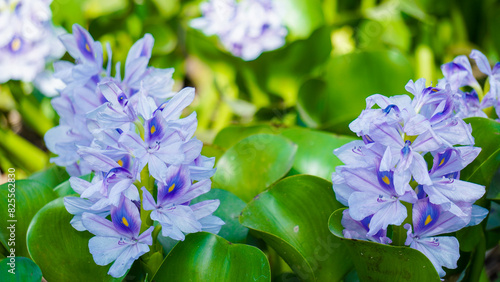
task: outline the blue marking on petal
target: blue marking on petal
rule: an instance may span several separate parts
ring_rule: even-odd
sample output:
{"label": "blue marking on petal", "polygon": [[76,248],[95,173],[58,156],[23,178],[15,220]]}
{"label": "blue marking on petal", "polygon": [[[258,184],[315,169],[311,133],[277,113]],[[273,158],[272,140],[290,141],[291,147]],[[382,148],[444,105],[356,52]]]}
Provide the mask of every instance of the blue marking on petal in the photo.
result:
{"label": "blue marking on petal", "polygon": [[123,107],[127,105],[128,101],[127,96],[126,97],[125,93],[121,92],[118,96],[117,99],[121,106],[123,106]]}
{"label": "blue marking on petal", "polygon": [[152,142],[160,138],[163,132],[163,129],[159,121],[158,120],[158,115],[155,115],[152,119],[148,121],[148,136],[149,136],[148,140],[151,142]]}
{"label": "blue marking on petal", "polygon": [[373,139],[368,135],[363,135],[362,138],[365,144],[367,144],[374,143]]}
{"label": "blue marking on petal", "polygon": [[449,160],[451,156],[453,149],[447,149],[444,153],[440,154],[438,154],[438,158],[437,167],[438,168],[445,166],[446,164]]}
{"label": "blue marking on petal", "polygon": [[190,184],[189,175],[189,170],[185,167],[180,167],[175,173],[175,174],[166,179],[165,183],[159,183],[158,190],[158,202],[161,203],[174,199],[184,192],[181,192],[189,188]]}
{"label": "blue marking on petal", "polygon": [[369,224],[373,216],[374,215],[371,215],[367,217],[360,221],[360,222],[367,232],[369,231]]}
{"label": "blue marking on petal", "polygon": [[411,141],[407,140],[405,141],[405,145],[401,150],[401,151],[403,155],[404,156],[405,156],[410,152],[410,148],[409,148],[411,144]]}
{"label": "blue marking on petal", "polygon": [[390,105],[389,105],[384,109],[383,110],[383,111],[386,115],[389,114],[392,109],[394,109],[396,113],[399,113],[399,109],[396,105],[392,104]]}
{"label": "blue marking on petal", "polygon": [[453,107],[453,101],[450,99],[448,99],[445,104],[445,106],[441,112],[437,113],[430,118],[430,122],[436,123],[445,119],[452,113]]}
{"label": "blue marking on petal", "polygon": [[[118,231],[123,234],[127,234],[132,237],[137,235],[135,231],[139,230],[141,226],[137,226],[137,221],[134,216],[131,210],[128,210],[127,205],[125,205],[125,201],[130,201],[126,199],[123,199],[117,208],[113,208],[111,212],[112,223],[117,230]],[[132,205],[133,209],[136,205]]]}
{"label": "blue marking on petal", "polygon": [[163,201],[167,199],[172,198],[186,185],[185,181],[181,178],[179,174],[178,174],[171,179],[167,180],[166,184],[161,184],[161,195],[158,195],[159,201]]}
{"label": "blue marking on petal", "polygon": [[428,229],[434,225],[437,221],[440,215],[439,208],[438,206],[431,203],[427,201],[425,209],[420,216],[418,223],[418,227],[420,233],[424,230]]}
{"label": "blue marking on petal", "polygon": [[130,155],[125,155],[125,156],[118,160],[117,163],[123,168],[128,169],[126,170],[130,171],[132,162],[131,159]]}
{"label": "blue marking on petal", "polygon": [[126,178],[133,179],[133,177],[131,173],[126,168],[122,167],[117,167],[112,169],[106,174],[105,178],[107,183],[113,183]]}
{"label": "blue marking on petal", "polygon": [[394,190],[393,177],[393,172],[391,171],[378,171],[377,175],[379,183],[383,188],[389,191],[393,191]]}
{"label": "blue marking on petal", "polygon": [[153,116],[155,116],[156,112],[160,111],[161,113],[167,105],[168,101],[163,103],[153,112]]}
{"label": "blue marking on petal", "polygon": [[87,37],[86,31],[79,27],[75,29],[73,33],[79,50],[85,58],[89,59],[89,60],[93,61],[95,60],[94,55],[93,46],[92,42],[89,41]]}
{"label": "blue marking on petal", "polygon": [[451,179],[458,179],[459,175],[459,172],[457,172],[459,171],[455,172],[444,175],[444,177]]}

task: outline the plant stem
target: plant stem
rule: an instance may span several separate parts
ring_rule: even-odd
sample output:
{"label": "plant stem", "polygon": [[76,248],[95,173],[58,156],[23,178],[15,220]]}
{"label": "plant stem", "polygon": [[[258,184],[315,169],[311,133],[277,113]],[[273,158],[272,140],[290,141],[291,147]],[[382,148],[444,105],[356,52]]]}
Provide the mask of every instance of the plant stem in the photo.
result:
{"label": "plant stem", "polygon": [[405,206],[407,208],[407,212],[408,216],[402,224],[398,226],[393,226],[393,236],[392,240],[394,245],[397,246],[404,246],[407,236],[407,230],[403,228],[406,223],[410,223],[411,225],[412,219],[412,204],[410,203],[402,202]]}
{"label": "plant stem", "polygon": [[151,176],[150,176],[148,167],[147,164],[141,172],[141,182],[137,183],[139,185],[135,185],[138,187],[141,201],[141,206],[140,210],[141,218],[141,229],[140,231],[141,233],[148,229],[149,227],[153,225],[153,221],[151,220],[150,215],[151,211],[147,211],[143,209],[143,204],[144,200],[143,193],[141,187],[145,187],[147,191],[151,193],[154,197],[155,193],[154,184],[155,179]]}

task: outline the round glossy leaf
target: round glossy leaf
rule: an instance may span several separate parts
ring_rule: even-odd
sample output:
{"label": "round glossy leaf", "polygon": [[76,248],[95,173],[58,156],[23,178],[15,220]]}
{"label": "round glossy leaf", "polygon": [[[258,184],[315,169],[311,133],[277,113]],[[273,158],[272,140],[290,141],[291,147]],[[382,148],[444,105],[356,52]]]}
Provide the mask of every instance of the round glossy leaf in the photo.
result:
{"label": "round glossy leaf", "polygon": [[39,211],[33,219],[29,227],[27,238],[28,249],[32,258],[41,269],[44,277],[48,281],[111,281],[114,279],[106,273],[110,266],[98,266],[94,261],[89,251],[88,246],[89,239],[94,236],[87,231],[81,232],[76,230],[70,225],[70,221],[73,216],[66,211],[62,198],[58,198],[48,204]]}
{"label": "round glossy leaf", "polygon": [[227,149],[231,147],[243,139],[251,135],[263,133],[273,134],[277,132],[272,126],[265,124],[260,125],[244,126],[235,125],[226,127],[220,131],[214,139],[213,144]]}
{"label": "round glossy leaf", "polygon": [[30,179],[38,181],[45,184],[50,187],[54,188],[61,183],[69,179],[70,176],[68,174],[65,169],[65,168],[57,166],[53,166],[45,170],[33,174],[28,178]]}
{"label": "round glossy leaf", "polygon": [[471,124],[472,128],[472,134],[474,138],[476,147],[480,147],[481,151],[477,158],[474,161],[461,171],[460,175],[461,179],[472,182],[488,186],[489,185],[499,166],[500,162],[500,123],[494,120],[485,118],[474,117],[474,118],[465,119],[465,122]]}
{"label": "round glossy leaf", "polygon": [[246,205],[243,201],[233,194],[231,192],[220,189],[212,188],[211,191],[198,197],[191,201],[191,205],[206,200],[220,199],[220,207],[212,214],[219,217],[225,222],[218,234],[220,236],[233,243],[244,242],[248,234],[248,229],[240,224],[239,220],[239,216],[241,212]]}
{"label": "round glossy leaf", "polygon": [[336,166],[344,164],[333,154],[333,150],[340,147],[345,144],[358,139],[350,137],[337,135],[303,128],[291,128],[283,131],[281,134],[299,146],[294,160],[293,169],[299,173],[313,175],[330,180],[332,174],[335,170]]}
{"label": "round glossy leaf", "polygon": [[220,282],[245,281],[270,281],[271,276],[270,271],[270,266],[264,253],[257,248],[251,246],[239,244],[232,244],[221,237],[210,233],[202,232],[187,235],[185,241],[178,243],[166,257],[152,280],[157,281],[216,281]]}
{"label": "round glossy leaf", "polygon": [[281,178],[289,171],[292,166],[297,146],[287,139],[281,136],[266,134],[257,134],[245,138],[229,149],[225,153],[220,159],[217,164],[217,170],[213,178],[213,186],[230,191],[241,199],[247,202]]}
{"label": "round glossy leaf", "polygon": [[394,246],[386,245],[368,241],[349,239],[345,239],[342,233],[343,227],[341,223],[342,217],[342,213],[345,208],[334,211],[329,220],[329,229],[335,236],[342,240],[349,250],[349,254],[354,264],[361,281],[440,281],[439,275],[432,264],[423,253],[408,247]]}
{"label": "round glossy leaf", "polygon": [[[30,222],[37,212],[46,204],[56,198],[56,195],[52,189],[44,184],[33,180],[26,179],[24,180],[19,180],[15,182],[15,199],[11,196],[9,190],[13,188],[13,183],[6,183],[0,186],[0,217],[6,226],[15,225],[15,243],[16,255],[21,256],[30,257],[26,245],[26,235]],[[10,249],[8,244],[11,234],[8,228],[2,228],[0,231],[0,240],[5,249]],[[14,211],[12,214],[10,211]]]}
{"label": "round glossy leaf", "polygon": [[[322,82],[315,80],[306,82],[299,91],[298,106],[300,115],[309,127],[327,127],[337,132],[344,132],[348,131],[347,125],[358,116],[365,107],[365,98],[376,93],[380,93],[386,96],[401,94],[405,92],[404,86],[413,76],[412,66],[405,56],[396,51],[383,50],[385,51],[369,51],[352,53],[332,58],[328,66]],[[334,125],[342,125],[342,128],[331,127]]]}
{"label": "round glossy leaf", "polygon": [[277,183],[267,191],[258,195],[243,211],[240,220],[243,225],[256,231],[259,236],[280,255],[303,281],[339,281],[352,267],[352,263],[348,257],[346,247],[334,236],[328,231],[328,219],[331,213],[342,206],[335,198],[331,183],[318,177],[306,175],[298,175],[286,178]]}
{"label": "round glossy leaf", "polygon": [[38,282],[42,280],[42,273],[39,267],[32,261],[28,258],[24,257],[17,257],[13,258],[6,258],[0,261],[0,280],[6,282]]}

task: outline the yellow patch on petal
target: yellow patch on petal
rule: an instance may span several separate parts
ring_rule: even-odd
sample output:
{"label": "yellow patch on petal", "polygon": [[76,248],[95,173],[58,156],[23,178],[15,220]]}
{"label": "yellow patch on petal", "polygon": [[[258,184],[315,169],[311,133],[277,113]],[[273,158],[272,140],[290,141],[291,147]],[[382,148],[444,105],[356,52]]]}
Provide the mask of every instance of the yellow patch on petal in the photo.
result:
{"label": "yellow patch on petal", "polygon": [[156,131],[156,129],[154,125],[150,128],[150,134],[154,134]]}
{"label": "yellow patch on petal", "polygon": [[89,53],[90,51],[90,47],[88,43],[85,44],[85,48]]}
{"label": "yellow patch on petal", "polygon": [[173,184],[168,188],[168,192],[172,192],[173,191],[175,187],[175,183]]}
{"label": "yellow patch on petal", "polygon": [[118,160],[117,162],[119,166],[123,166],[123,161],[122,160]]}
{"label": "yellow patch on petal", "polygon": [[432,219],[431,215],[428,215],[426,219],[424,224],[425,226],[429,224],[433,219]]}
{"label": "yellow patch on petal", "polygon": [[439,166],[443,165],[443,164],[445,160],[445,158],[444,158],[440,161]]}
{"label": "yellow patch on petal", "polygon": [[382,179],[385,184],[390,185],[390,183],[391,183],[389,178],[386,176],[385,175]]}
{"label": "yellow patch on petal", "polygon": [[122,217],[122,223],[127,227],[129,227],[129,224],[126,218],[124,217]]}
{"label": "yellow patch on petal", "polygon": [[19,50],[21,46],[21,40],[18,38],[14,38],[16,39],[12,40],[11,44],[11,48],[14,52]]}

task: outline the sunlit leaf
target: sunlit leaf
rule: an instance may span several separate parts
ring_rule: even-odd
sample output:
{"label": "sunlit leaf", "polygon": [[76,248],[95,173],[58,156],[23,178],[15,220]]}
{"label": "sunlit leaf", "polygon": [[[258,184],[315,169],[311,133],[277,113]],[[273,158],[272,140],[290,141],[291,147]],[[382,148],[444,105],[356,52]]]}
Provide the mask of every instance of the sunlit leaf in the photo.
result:
{"label": "sunlit leaf", "polygon": [[233,125],[226,127],[219,132],[214,139],[213,144],[227,149],[231,147],[243,139],[251,135],[262,133],[274,134],[278,131],[268,124],[261,124],[259,125],[245,126]]}
{"label": "sunlit leaf", "polygon": [[258,249],[251,246],[239,244],[233,244],[216,235],[204,232],[188,234],[185,240],[177,244],[167,256],[153,278],[153,281],[218,281],[222,282],[243,281],[270,281],[271,276],[269,264],[265,255]]}
{"label": "sunlit leaf", "polygon": [[98,266],[94,261],[89,251],[88,245],[89,239],[94,236],[87,231],[83,232],[78,231],[71,226],[70,221],[73,216],[67,212],[63,202],[63,198],[58,198],[48,204],[39,211],[33,219],[29,227],[27,238],[28,249],[33,261],[41,268],[44,278],[48,281],[111,281],[114,279],[106,273],[110,266]]}
{"label": "sunlit leaf", "polygon": [[333,150],[340,147],[345,144],[358,139],[356,139],[351,137],[336,135],[329,133],[312,130],[304,128],[293,128],[284,130],[281,134],[289,139],[293,142],[298,145],[298,149],[295,158],[293,169],[299,173],[318,176],[331,181],[331,176],[334,171],[336,166],[344,164],[333,154]]}
{"label": "sunlit leaf", "polygon": [[226,151],[217,164],[217,170],[213,178],[213,186],[230,191],[241,199],[247,202],[281,178],[289,171],[292,166],[297,146],[287,139],[281,136],[266,134],[256,134],[248,137],[242,140]]}
{"label": "sunlit leaf", "polygon": [[243,225],[256,231],[288,264],[302,281],[339,281],[352,267],[352,263],[348,257],[346,247],[334,236],[328,231],[328,219],[331,213],[342,206],[336,199],[330,182],[314,176],[304,175],[299,175],[286,178],[277,183],[267,191],[258,195],[243,211],[240,220]]}

